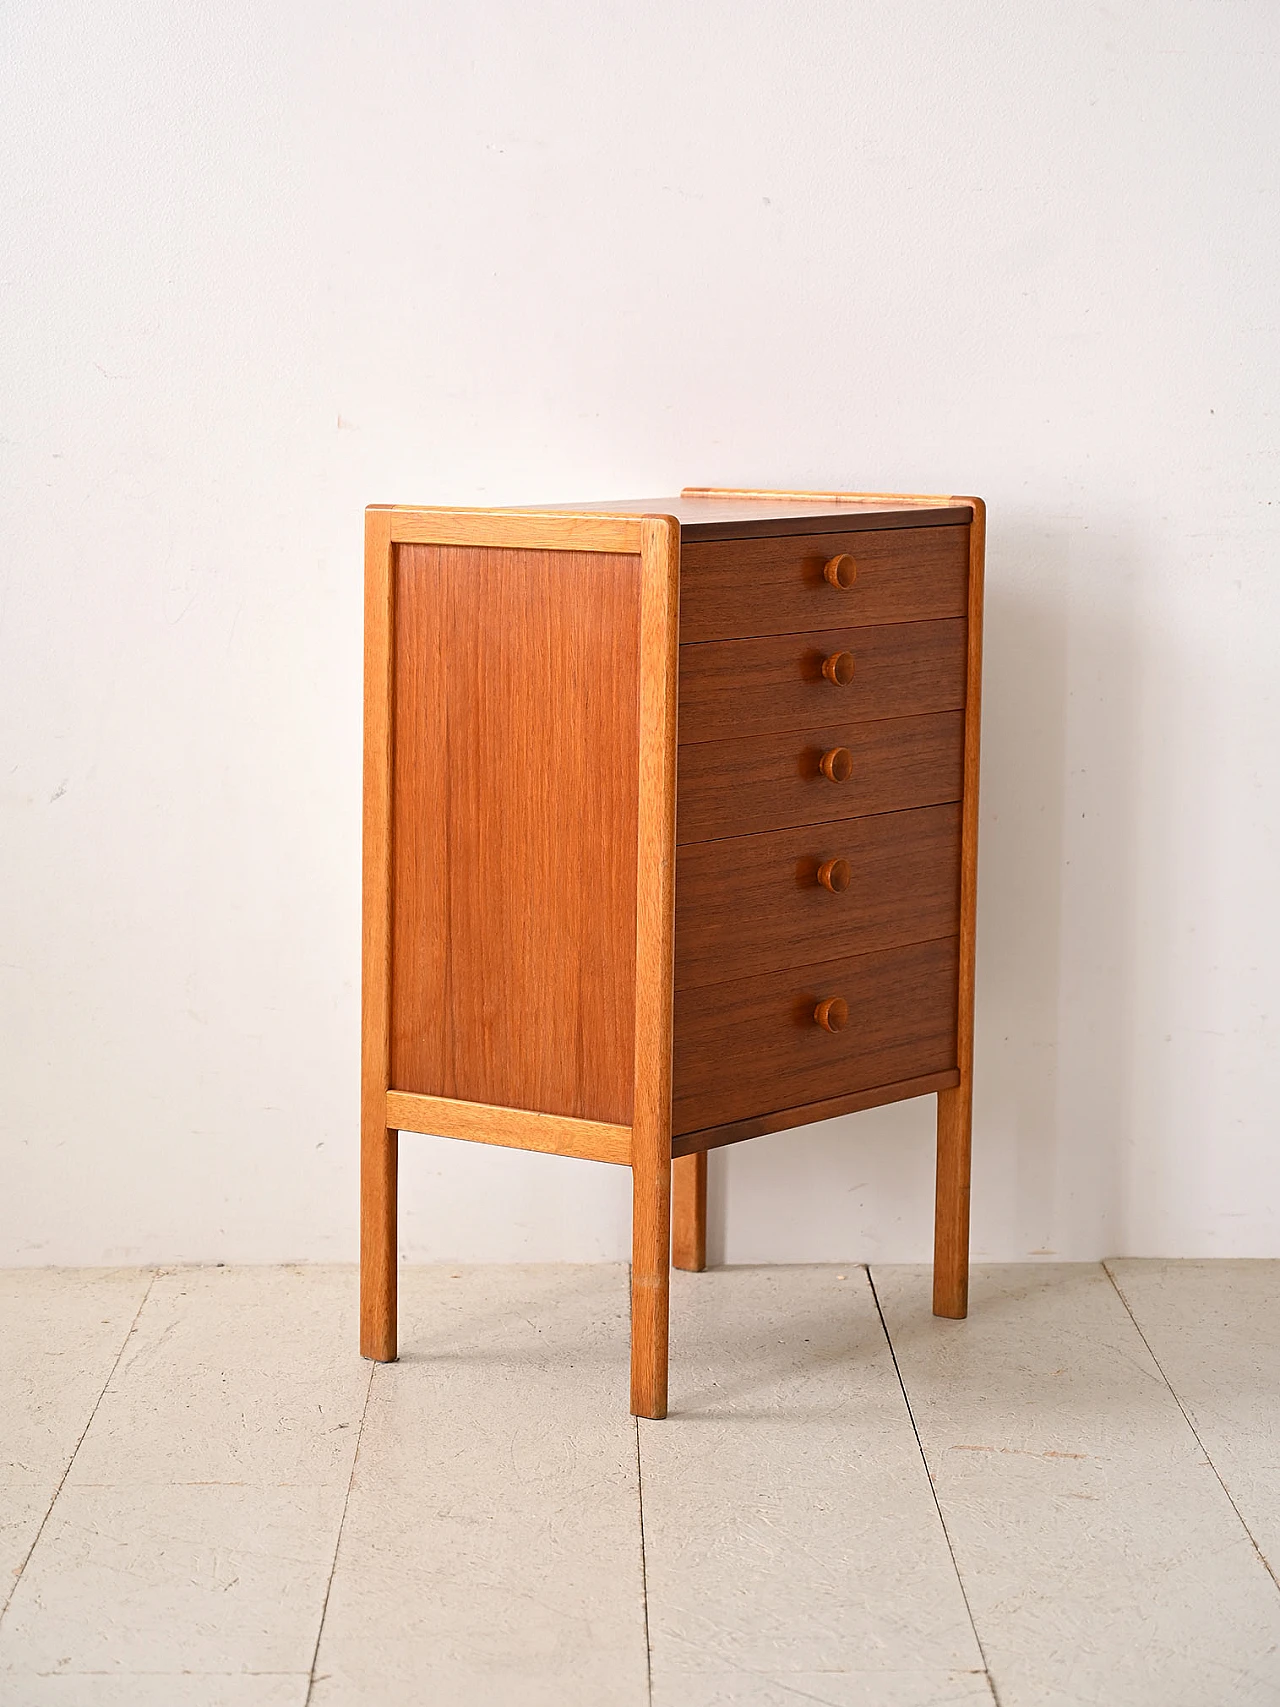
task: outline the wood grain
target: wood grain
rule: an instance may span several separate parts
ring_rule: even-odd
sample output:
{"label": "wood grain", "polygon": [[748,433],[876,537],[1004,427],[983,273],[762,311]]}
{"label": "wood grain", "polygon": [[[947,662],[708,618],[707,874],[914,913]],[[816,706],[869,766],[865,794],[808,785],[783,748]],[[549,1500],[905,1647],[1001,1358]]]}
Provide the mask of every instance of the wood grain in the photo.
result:
{"label": "wood grain", "polygon": [[847,504],[857,506],[931,507],[972,506],[977,500],[937,494],[859,493],[843,491],[797,491],[778,489],[702,487],[684,487],[680,495],[685,499],[732,501],[750,500],[759,503],[766,512],[779,504],[797,502]]}
{"label": "wood grain", "polygon": [[426,509],[398,506],[389,508],[392,541],[398,544],[422,544],[585,552],[595,551],[626,555],[638,554],[641,548],[642,518],[625,515],[531,511]]}
{"label": "wood grain", "polygon": [[392,594],[390,518],[386,509],[371,508],[366,514],[365,561],[364,754],[362,924],[360,1329],[361,1355],[379,1361],[393,1361],[397,1355],[397,1300],[396,1296],[398,1140],[384,1118],[390,1059],[390,876]]}
{"label": "wood grain", "polygon": [[[825,725],[835,721],[867,721],[963,708],[966,676],[965,622],[957,618],[688,645],[680,648],[679,727],[681,745]],[[826,672],[829,661],[832,675],[841,670],[849,679],[834,682]]]}
{"label": "wood grain", "polygon": [[680,558],[679,528],[669,519],[650,519],[643,529],[639,621],[639,749],[637,842],[639,879],[634,910],[634,1079],[632,1132],[633,1206],[631,1293],[631,1409],[638,1416],[662,1419],[667,1411],[671,1213],[671,1095],[673,1012],[676,726]]}
{"label": "wood grain", "polygon": [[708,1150],[899,1101],[941,1092],[959,1083],[959,1071],[951,1069],[894,1084],[872,1088],[678,1135],[673,1140],[673,1170],[686,1158]]}
{"label": "wood grain", "polygon": [[974,999],[980,752],[982,637],[984,596],[985,505],[975,497],[970,538],[968,582],[968,642],[961,855],[957,1059],[961,1084],[938,1095],[934,1286],[934,1314],[961,1319],[967,1314],[968,1298]]}
{"label": "wood grain", "polygon": [[973,511],[968,500],[923,504],[912,499],[808,501],[802,496],[786,497],[766,502],[748,497],[667,495],[658,497],[599,500],[546,507],[553,512],[610,515],[667,515],[680,523],[682,546],[692,541],[870,530],[885,528],[968,525]]}
{"label": "wood grain", "polygon": [[635,1049],[635,956],[640,590],[640,558],[607,553],[403,545],[397,548],[394,693],[392,1083],[401,1090],[630,1126]]}
{"label": "wood grain", "polygon": [[676,1159],[672,1165],[672,1262],[674,1267],[687,1271],[700,1272],[706,1268],[707,1168],[705,1152],[699,1152]]}
{"label": "wood grain", "polygon": [[[677,828],[681,844],[943,803],[960,799],[963,769],[963,714],[948,712],[919,717],[838,724],[796,732],[696,744],[680,748]],[[853,755],[853,774],[844,782],[831,782],[819,769],[824,753],[843,746]]]}
{"label": "wood grain", "polygon": [[631,1161],[631,1136],[629,1127],[391,1090],[385,1100],[385,1125],[400,1130],[625,1165]]}
{"label": "wood grain", "polygon": [[[672,1130],[683,1133],[956,1068],[957,943],[948,939],[682,991],[676,996]],[[813,1022],[816,1005],[835,996],[848,1002],[848,1024],[834,1035]]]}
{"label": "wood grain", "polygon": [[[966,607],[968,527],[950,526],[758,538],[714,542],[688,541],[682,552],[681,641],[690,643],[890,623],[963,617]],[[854,585],[847,590],[830,585],[824,575],[825,564],[838,551],[852,555],[858,568]]]}
{"label": "wood grain", "polygon": [[[750,976],[762,967],[781,970],[958,934],[961,806],[947,804],[913,811],[888,813],[767,834],[682,845],[677,857],[675,982],[679,990]],[[817,879],[821,865],[839,859],[849,864],[849,883],[842,891],[830,892]]]}

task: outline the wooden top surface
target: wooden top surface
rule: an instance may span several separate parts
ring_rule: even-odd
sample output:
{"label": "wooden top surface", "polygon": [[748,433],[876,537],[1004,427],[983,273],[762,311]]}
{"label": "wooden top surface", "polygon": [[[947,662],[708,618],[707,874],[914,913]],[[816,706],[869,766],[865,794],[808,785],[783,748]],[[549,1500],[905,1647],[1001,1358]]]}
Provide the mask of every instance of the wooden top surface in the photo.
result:
{"label": "wooden top surface", "polygon": [[972,520],[972,507],[961,499],[952,504],[931,500],[866,498],[861,500],[799,499],[788,496],[708,497],[683,495],[537,506],[550,511],[673,516],[680,524],[682,538],[707,540],[792,534],[855,531],[867,529],[967,524]]}

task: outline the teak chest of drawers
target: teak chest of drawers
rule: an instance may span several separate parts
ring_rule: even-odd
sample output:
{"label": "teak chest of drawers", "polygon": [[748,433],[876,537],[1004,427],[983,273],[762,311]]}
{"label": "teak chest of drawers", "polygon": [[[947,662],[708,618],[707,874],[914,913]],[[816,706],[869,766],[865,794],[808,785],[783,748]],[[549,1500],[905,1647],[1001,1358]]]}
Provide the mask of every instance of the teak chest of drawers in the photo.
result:
{"label": "teak chest of drawers", "polygon": [[938,1095],[934,1313],[961,1318],[967,1302],[974,923],[984,507],[976,498],[691,490],[677,499],[515,512],[374,507],[367,512],[362,1115],[362,1352],[380,1361],[396,1358],[397,1134],[410,1130],[629,1165],[633,1168],[632,1411],[666,1415],[669,1264],[705,1266],[706,1151],[721,1145],[916,1095]]}

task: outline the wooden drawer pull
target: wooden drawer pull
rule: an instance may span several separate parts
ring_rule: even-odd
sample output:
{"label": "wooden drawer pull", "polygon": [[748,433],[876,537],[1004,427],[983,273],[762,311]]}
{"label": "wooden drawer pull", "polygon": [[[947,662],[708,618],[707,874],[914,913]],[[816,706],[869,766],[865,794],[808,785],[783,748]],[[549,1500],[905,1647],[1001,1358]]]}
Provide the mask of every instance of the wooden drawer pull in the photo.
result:
{"label": "wooden drawer pull", "polygon": [[851,868],[847,860],[837,858],[824,861],[818,868],[818,882],[831,893],[840,893],[847,888],[851,880]]}
{"label": "wooden drawer pull", "polygon": [[823,1000],[817,1004],[814,1015],[815,1021],[822,1028],[833,1033],[840,1031],[846,1025],[848,1018],[848,1007],[844,999],[837,997]]}
{"label": "wooden drawer pull", "polygon": [[855,672],[855,660],[852,654],[847,652],[838,652],[827,657],[824,661],[822,667],[823,676],[834,685],[847,686],[852,682]]}
{"label": "wooden drawer pull", "polygon": [[834,782],[843,782],[849,780],[853,770],[853,755],[847,748],[839,747],[825,752],[820,759],[820,769],[826,777]]}
{"label": "wooden drawer pull", "polygon": [[844,590],[852,588],[856,580],[856,562],[850,554],[840,554],[829,559],[824,566],[824,578],[834,587]]}

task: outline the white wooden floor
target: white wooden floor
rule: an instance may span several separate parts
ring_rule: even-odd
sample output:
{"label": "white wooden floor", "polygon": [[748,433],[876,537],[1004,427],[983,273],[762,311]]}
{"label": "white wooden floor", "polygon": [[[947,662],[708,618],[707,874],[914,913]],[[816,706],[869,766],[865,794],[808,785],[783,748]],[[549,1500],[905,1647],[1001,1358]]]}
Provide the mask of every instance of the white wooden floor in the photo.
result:
{"label": "white wooden floor", "polygon": [[626,1412],[627,1274],[615,1266],[405,1270],[402,1279],[402,1362],[374,1369],[353,1354],[355,1279],[351,1270],[4,1271],[0,1278],[0,1702],[8,1707],[728,1707],[1134,1704],[1201,1707],[1280,1704],[1280,1264],[1223,1261],[993,1268],[978,1272],[968,1323],[932,1319],[926,1270],[810,1267],[730,1270],[675,1277],[671,1419],[637,1426]]}

